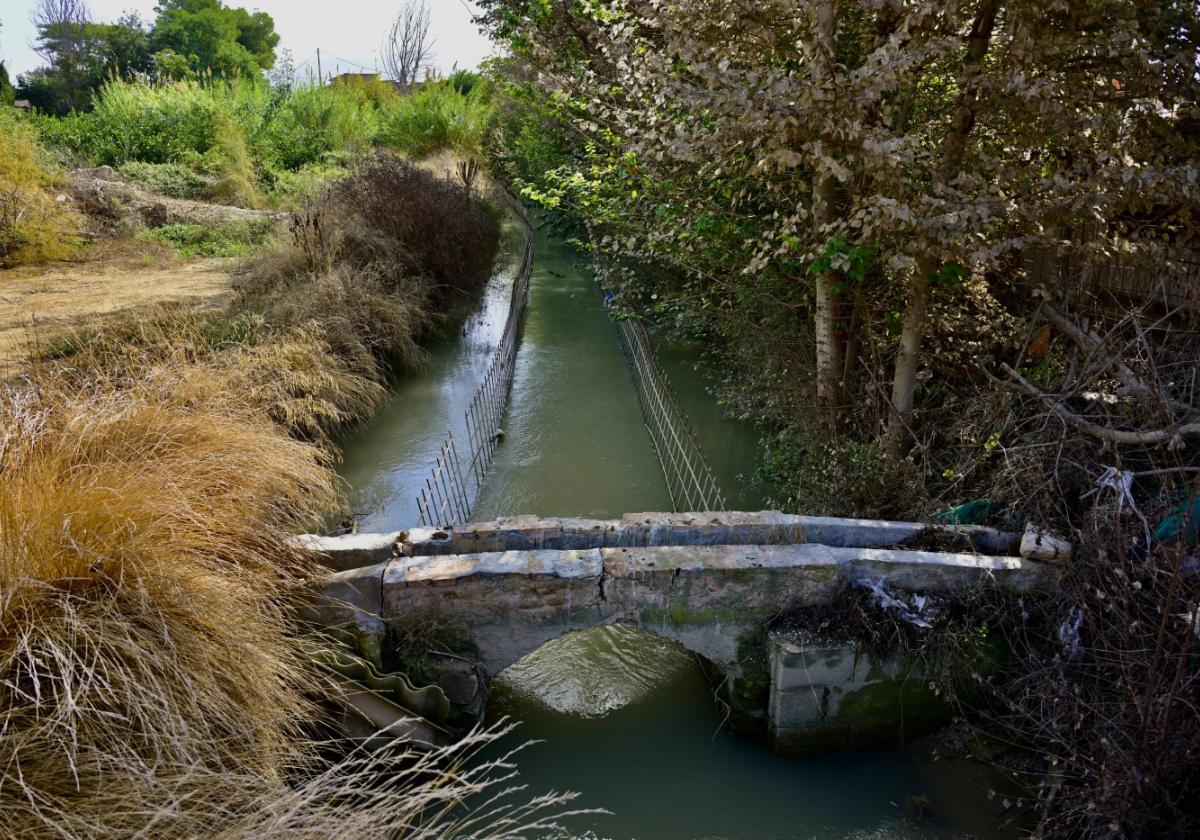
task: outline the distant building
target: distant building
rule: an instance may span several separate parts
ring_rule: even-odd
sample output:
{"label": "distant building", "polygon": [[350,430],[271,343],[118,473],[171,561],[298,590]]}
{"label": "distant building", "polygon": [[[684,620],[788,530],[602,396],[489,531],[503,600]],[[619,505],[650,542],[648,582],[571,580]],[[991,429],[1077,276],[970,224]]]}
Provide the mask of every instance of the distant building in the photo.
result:
{"label": "distant building", "polygon": [[[380,73],[347,73],[330,76],[329,85],[366,85],[381,80]],[[395,91],[400,94],[408,94],[421,86],[425,83],[421,81],[408,85],[395,80],[384,79],[383,82],[392,86]]]}
{"label": "distant building", "polygon": [[375,81],[380,77],[378,73],[352,73],[346,72],[331,77],[329,83],[331,85],[368,84]]}

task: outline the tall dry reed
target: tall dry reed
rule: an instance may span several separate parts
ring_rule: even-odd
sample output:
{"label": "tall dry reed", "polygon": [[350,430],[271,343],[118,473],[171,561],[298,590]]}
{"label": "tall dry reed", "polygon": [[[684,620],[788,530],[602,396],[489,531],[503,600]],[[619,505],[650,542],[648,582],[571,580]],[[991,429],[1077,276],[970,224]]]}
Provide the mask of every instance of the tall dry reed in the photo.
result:
{"label": "tall dry reed", "polygon": [[194,768],[243,768],[268,783],[278,783],[310,708],[301,691],[307,680],[287,631],[286,591],[310,574],[306,560],[287,547],[286,534],[334,506],[333,481],[314,448],[295,441],[244,404],[226,397],[225,380],[202,367],[163,364],[138,382],[117,387],[101,380],[81,390],[48,379],[5,392],[0,402],[0,641],[0,835],[19,836],[37,828],[119,834],[138,825],[173,776],[189,777]]}

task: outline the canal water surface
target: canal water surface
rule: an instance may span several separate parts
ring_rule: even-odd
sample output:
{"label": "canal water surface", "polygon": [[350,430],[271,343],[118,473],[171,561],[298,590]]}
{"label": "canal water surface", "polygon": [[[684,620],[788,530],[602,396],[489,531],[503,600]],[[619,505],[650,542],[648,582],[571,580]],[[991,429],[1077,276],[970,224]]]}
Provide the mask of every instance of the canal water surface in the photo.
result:
{"label": "canal water surface", "polygon": [[[961,801],[958,790],[896,748],[798,759],[775,756],[764,743],[728,734],[697,662],[682,648],[636,629],[613,627],[569,635],[548,644],[498,676],[488,712],[493,721],[506,717],[522,722],[515,739],[540,741],[521,753],[521,776],[531,792],[576,791],[579,807],[608,809],[610,815],[578,818],[575,829],[616,840],[859,838],[962,836],[962,829],[908,821],[906,803],[937,788],[952,805]],[[612,517],[626,512],[670,510],[670,499],[642,418],[632,380],[585,257],[545,232],[537,232],[528,314],[501,445],[474,512],[477,521],[512,514]],[[461,430],[462,416],[504,327],[512,265],[497,273],[483,300],[455,336],[433,347],[430,368],[399,383],[387,408],[346,446],[343,469],[362,530],[397,530],[417,523],[416,497],[448,427]],[[757,510],[765,502],[752,483],[757,453],[755,429],[724,417],[695,369],[696,347],[665,348],[662,359],[732,506]]]}

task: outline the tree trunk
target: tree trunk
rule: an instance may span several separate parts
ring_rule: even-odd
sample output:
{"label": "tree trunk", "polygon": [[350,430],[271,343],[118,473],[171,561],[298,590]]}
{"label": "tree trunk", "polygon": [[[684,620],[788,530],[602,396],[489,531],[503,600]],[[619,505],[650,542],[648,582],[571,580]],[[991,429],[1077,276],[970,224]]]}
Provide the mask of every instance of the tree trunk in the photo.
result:
{"label": "tree trunk", "polygon": [[910,279],[909,298],[905,313],[895,366],[892,400],[892,409],[887,435],[887,454],[892,461],[900,461],[907,453],[911,439],[911,421],[914,404],[921,345],[931,294],[930,278],[936,269],[936,260],[924,255],[919,261]]}
{"label": "tree trunk", "polygon": [[[931,297],[931,278],[938,270],[940,261],[937,255],[926,252],[918,257],[915,270],[910,280],[910,289],[895,366],[891,413],[887,435],[887,453],[892,462],[905,458],[911,442],[911,427],[922,338]],[[984,0],[979,7],[968,38],[965,63],[959,82],[959,93],[951,126],[941,145],[941,163],[934,178],[935,186],[950,183],[961,171],[968,139],[975,123],[977,100],[977,81],[993,32],[1000,2],[996,0]]]}
{"label": "tree trunk", "polygon": [[[815,329],[818,413],[822,430],[832,437],[841,427],[843,380],[843,348],[840,334],[841,296],[837,274],[831,270],[822,273],[816,280]],[[836,44],[837,21],[835,4],[827,1],[818,8],[812,56],[814,82],[827,84],[832,75]],[[820,174],[814,179],[813,196],[814,221],[819,228],[836,222],[836,180],[831,174]]]}

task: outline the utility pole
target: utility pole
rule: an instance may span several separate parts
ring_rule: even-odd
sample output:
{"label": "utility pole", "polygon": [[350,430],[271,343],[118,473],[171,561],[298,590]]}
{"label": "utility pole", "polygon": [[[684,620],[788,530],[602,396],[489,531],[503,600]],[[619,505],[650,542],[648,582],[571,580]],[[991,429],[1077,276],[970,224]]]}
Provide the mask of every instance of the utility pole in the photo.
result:
{"label": "utility pole", "polygon": [[321,55],[319,46],[316,51],[317,62],[318,66],[318,86],[323,86],[324,81],[322,72],[321,63]]}

